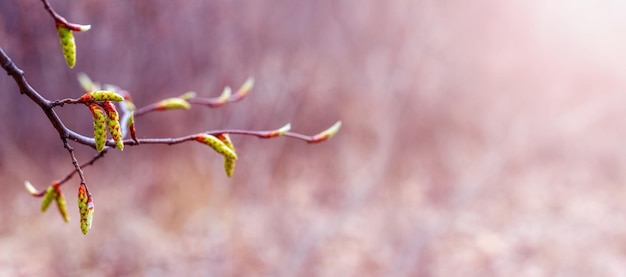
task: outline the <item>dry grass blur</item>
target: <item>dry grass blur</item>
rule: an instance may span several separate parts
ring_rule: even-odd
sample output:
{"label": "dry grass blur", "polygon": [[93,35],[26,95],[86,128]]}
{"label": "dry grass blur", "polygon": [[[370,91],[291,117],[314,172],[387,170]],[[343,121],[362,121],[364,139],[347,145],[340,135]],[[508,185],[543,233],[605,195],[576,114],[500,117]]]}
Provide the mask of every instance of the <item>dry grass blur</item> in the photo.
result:
{"label": "dry grass blur", "polygon": [[[99,81],[117,84],[132,91],[136,102],[144,104],[191,90],[206,96],[216,96],[225,85],[237,86],[249,76],[256,76],[256,88],[245,101],[214,110],[195,107],[191,111],[150,115],[137,123],[140,136],[175,136],[216,128],[271,129],[292,121],[295,131],[312,134],[341,119],[345,127],[329,142],[314,146],[290,139],[259,140],[247,137],[234,138],[241,157],[233,179],[223,176],[220,157],[197,145],[128,147],[123,153],[113,152],[85,173],[96,202],[94,227],[86,237],[79,232],[76,207],[71,206],[72,223],[65,225],[55,211],[39,213],[39,200],[28,196],[22,185],[26,179],[41,187],[67,173],[73,167],[54,130],[34,104],[19,94],[11,78],[0,76],[0,185],[0,276],[558,276],[621,276],[626,262],[626,108],[625,5],[618,1],[480,1],[376,0],[302,1],[167,1],[51,1],[55,9],[72,21],[93,25],[91,32],[77,34],[78,62],[74,71],[65,66],[52,24],[39,1],[4,0],[0,2],[0,45],[26,73],[32,85],[50,99],[81,95],[74,74],[84,72]],[[59,110],[67,125],[88,134],[92,124],[86,109],[67,107]],[[64,187],[70,204],[75,202],[74,182]],[[92,155],[93,150],[78,146],[83,161]]]}

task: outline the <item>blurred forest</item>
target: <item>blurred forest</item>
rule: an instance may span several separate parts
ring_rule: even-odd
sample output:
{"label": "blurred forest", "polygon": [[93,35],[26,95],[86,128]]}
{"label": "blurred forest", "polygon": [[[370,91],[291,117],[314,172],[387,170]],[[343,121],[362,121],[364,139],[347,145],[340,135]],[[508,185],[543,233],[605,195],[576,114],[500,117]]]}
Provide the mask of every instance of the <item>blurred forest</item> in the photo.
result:
{"label": "blurred forest", "polygon": [[[343,129],[330,141],[313,146],[287,137],[263,141],[253,137],[232,136],[240,156],[233,179],[224,176],[221,157],[197,143],[172,146],[146,145],[113,152],[84,171],[96,204],[93,228],[86,237],[80,232],[76,202],[77,178],[64,185],[72,222],[65,224],[55,210],[40,213],[40,199],[31,198],[22,186],[27,179],[41,189],[72,170],[70,158],[43,112],[20,93],[11,77],[0,76],[0,276],[622,276],[626,269],[626,108],[626,4],[620,1],[443,1],[417,0],[223,1],[182,0],[178,1],[50,0],[55,10],[72,22],[92,25],[91,31],[75,34],[78,51],[77,66],[70,70],[64,62],[53,23],[39,0],[1,0],[0,5],[0,46],[25,73],[31,85],[49,99],[81,96],[76,74],[83,71],[98,82],[115,84],[130,91],[139,106],[192,90],[205,97],[217,96],[226,84],[237,88],[249,75],[256,78],[255,88],[245,100],[215,110],[196,106],[190,110],[151,114],[137,121],[139,137],[173,137],[213,129],[231,128],[269,130],[291,122],[294,131],[312,135],[342,119]],[[92,133],[91,116],[84,106],[67,106],[57,110],[67,126],[83,134]],[[81,162],[96,154],[93,149],[76,145]]]}

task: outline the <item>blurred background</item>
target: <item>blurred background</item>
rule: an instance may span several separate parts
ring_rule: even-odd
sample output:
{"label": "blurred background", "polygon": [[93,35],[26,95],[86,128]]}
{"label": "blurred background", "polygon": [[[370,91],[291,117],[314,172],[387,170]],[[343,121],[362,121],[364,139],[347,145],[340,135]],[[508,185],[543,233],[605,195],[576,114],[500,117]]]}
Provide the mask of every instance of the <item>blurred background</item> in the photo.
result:
{"label": "blurred background", "polygon": [[[197,106],[190,110],[150,114],[137,121],[139,137],[174,137],[212,129],[232,128],[270,130],[291,122],[294,131],[312,135],[342,119],[343,129],[329,142],[313,145],[287,138],[264,140],[251,137],[232,136],[240,157],[233,178],[224,176],[221,157],[197,143],[172,146],[146,145],[113,152],[84,171],[96,204],[93,228],[86,237],[80,232],[76,202],[77,178],[63,186],[72,219],[66,225],[54,209],[42,214],[39,199],[32,198],[22,186],[26,179],[42,189],[72,170],[70,158],[44,114],[18,90],[10,76],[0,77],[0,224],[0,276],[584,276],[622,276],[626,259],[626,108],[626,20],[626,4],[621,1],[431,1],[427,0],[217,1],[186,0],[122,1],[118,0],[52,1],[52,7],[72,22],[93,25],[89,32],[75,34],[78,50],[77,67],[67,68],[52,20],[39,0],[4,0],[0,2],[0,46],[25,73],[32,86],[49,99],[81,96],[76,74],[83,71],[98,82],[115,84],[130,91],[139,106],[192,90],[205,97],[218,96],[224,86],[238,87],[251,75],[257,84],[247,99],[215,110]],[[92,132],[91,114],[83,106],[66,106],[57,110],[67,126],[85,135]],[[86,161],[96,153],[93,149],[76,144],[79,160]]]}

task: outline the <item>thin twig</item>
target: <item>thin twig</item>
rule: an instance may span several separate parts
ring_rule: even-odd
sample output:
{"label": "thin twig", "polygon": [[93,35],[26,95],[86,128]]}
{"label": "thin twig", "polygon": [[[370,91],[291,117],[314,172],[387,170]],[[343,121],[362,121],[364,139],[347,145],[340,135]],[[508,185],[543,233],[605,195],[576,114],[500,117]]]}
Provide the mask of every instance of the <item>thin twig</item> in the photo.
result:
{"label": "thin twig", "polygon": [[[108,149],[105,148],[102,152],[100,152],[87,162],[79,166],[80,168],[84,168],[92,165],[106,154]],[[70,180],[78,171],[79,170],[75,169],[67,175],[61,180],[57,182],[61,185]]]}
{"label": "thin twig", "polygon": [[55,100],[50,103],[51,107],[53,108],[58,106],[61,107],[65,105],[66,104],[85,104],[85,102],[84,102],[79,99],[69,98],[64,98],[66,99]]}
{"label": "thin twig", "polygon": [[86,184],[83,172],[81,166],[78,161],[74,153],[74,150],[68,142],[66,138],[63,138],[64,147],[67,149],[70,155],[72,160],[72,164],[73,164],[76,170],[75,170],[78,174],[81,180],[81,183]]}
{"label": "thin twig", "polygon": [[[195,134],[173,138],[138,138],[136,143],[133,139],[125,139],[123,144],[132,146],[140,144],[160,144],[173,145],[195,140],[198,134]],[[278,136],[268,136],[269,133],[274,131],[256,131],[232,129],[225,129],[223,130],[214,130],[203,132],[204,134],[215,135],[224,134],[254,136],[260,138],[274,138]],[[292,132],[287,132],[279,136],[282,136],[289,137],[311,143],[318,142],[315,137]],[[115,142],[109,140],[106,145],[113,147],[115,146]]]}
{"label": "thin twig", "polygon": [[[222,106],[227,103],[239,101],[242,98],[229,98],[225,100],[220,99],[220,97],[216,97],[212,98],[191,98],[186,100],[189,104],[194,105],[200,105],[213,108],[217,108]],[[150,104],[137,109],[135,113],[135,117],[139,117],[151,112],[160,111],[166,110],[161,107],[159,101],[154,103]]]}
{"label": "thin twig", "polygon": [[200,105],[202,105],[214,108],[223,106],[227,103],[236,102],[242,99],[244,97],[237,97],[237,95],[234,95],[224,101],[220,101],[219,97],[209,98],[192,98],[187,101],[191,104]]}
{"label": "thin twig", "polygon": [[140,117],[150,112],[158,111],[158,101],[157,103],[153,103],[137,109],[134,113],[135,118]]}
{"label": "thin twig", "polygon": [[61,16],[51,7],[50,3],[46,0],[42,0],[42,2],[44,5],[45,10],[52,16],[56,23],[57,22],[61,22],[65,24],[68,24],[68,22],[65,18]]}

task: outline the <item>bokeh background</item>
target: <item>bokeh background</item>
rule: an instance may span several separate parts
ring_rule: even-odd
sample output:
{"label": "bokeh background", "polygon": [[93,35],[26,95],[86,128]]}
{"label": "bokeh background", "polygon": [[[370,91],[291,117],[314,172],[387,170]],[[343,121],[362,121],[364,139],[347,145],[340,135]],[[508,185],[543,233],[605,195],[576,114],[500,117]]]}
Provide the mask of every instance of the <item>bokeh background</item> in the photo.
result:
{"label": "bokeh background", "polygon": [[[39,200],[28,195],[22,185],[27,179],[41,189],[69,172],[73,166],[57,135],[41,111],[17,90],[12,78],[0,76],[0,276],[623,276],[626,271],[626,55],[626,4],[622,1],[438,1],[420,0],[224,1],[181,0],[127,1],[116,0],[52,1],[53,7],[70,21],[93,25],[89,32],[76,34],[78,61],[74,70],[65,65],[52,20],[38,0],[4,0],[0,2],[0,45],[24,71],[31,85],[49,99],[81,96],[76,74],[83,71],[99,82],[115,84],[130,91],[139,106],[192,90],[205,97],[217,96],[226,84],[237,88],[249,75],[256,78],[255,90],[243,101],[217,109],[195,107],[190,110],[151,114],[137,121],[139,137],[173,137],[212,129],[233,128],[267,130],[291,122],[295,131],[313,135],[341,119],[344,124],[338,136],[317,146],[286,138],[263,140],[252,137],[233,137],[240,157],[233,179],[224,176],[221,157],[195,143],[172,146],[145,145],[112,152],[85,171],[96,206],[93,228],[86,237],[79,230],[76,203],[77,178],[63,186],[73,221],[66,225],[53,208],[42,215]],[[91,133],[91,116],[85,107],[67,106],[58,110],[66,125],[83,134]],[[81,162],[94,155],[94,149],[76,145]]]}

